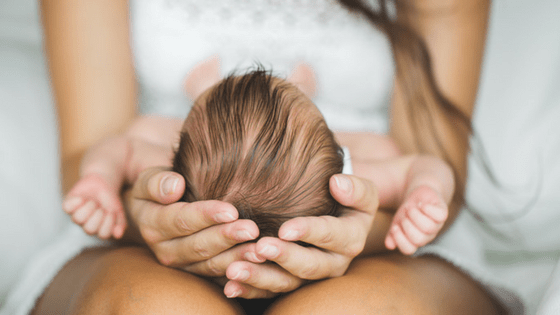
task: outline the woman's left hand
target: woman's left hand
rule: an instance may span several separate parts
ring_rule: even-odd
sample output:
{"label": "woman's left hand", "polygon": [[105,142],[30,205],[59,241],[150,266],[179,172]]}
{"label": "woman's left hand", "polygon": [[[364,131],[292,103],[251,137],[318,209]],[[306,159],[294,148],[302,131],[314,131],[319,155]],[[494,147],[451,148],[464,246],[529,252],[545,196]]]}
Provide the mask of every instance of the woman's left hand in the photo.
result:
{"label": "woman's left hand", "polygon": [[[378,205],[378,196],[374,185],[369,181],[358,177],[338,174],[330,178],[330,188],[332,196],[346,208],[339,217],[324,216],[318,217],[298,217],[285,222],[279,230],[279,238],[267,237],[260,239],[255,246],[255,261],[237,261],[230,264],[225,272],[229,281],[225,284],[224,292],[227,297],[266,298],[281,293],[293,291],[310,280],[315,280],[343,276],[352,260],[363,251]],[[314,247],[303,247],[293,242],[300,241],[316,246]],[[275,263],[262,262],[262,258]]]}

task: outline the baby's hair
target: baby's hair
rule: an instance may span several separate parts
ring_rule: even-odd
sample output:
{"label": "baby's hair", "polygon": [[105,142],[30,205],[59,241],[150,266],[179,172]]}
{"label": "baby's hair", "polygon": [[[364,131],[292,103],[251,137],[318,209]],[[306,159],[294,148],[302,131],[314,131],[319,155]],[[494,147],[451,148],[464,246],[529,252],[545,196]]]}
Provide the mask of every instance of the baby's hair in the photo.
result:
{"label": "baby's hair", "polygon": [[323,118],[308,98],[290,83],[276,78],[261,68],[243,75],[229,75],[198,98],[186,120],[181,134],[180,143],[173,162],[173,170],[183,175],[187,181],[183,201],[220,200],[229,202],[237,208],[240,218],[253,220],[260,228],[260,236],[276,236],[282,223],[296,216],[325,215],[337,216],[341,207],[329,193],[329,179],[333,174],[341,173],[343,165],[343,153]]}

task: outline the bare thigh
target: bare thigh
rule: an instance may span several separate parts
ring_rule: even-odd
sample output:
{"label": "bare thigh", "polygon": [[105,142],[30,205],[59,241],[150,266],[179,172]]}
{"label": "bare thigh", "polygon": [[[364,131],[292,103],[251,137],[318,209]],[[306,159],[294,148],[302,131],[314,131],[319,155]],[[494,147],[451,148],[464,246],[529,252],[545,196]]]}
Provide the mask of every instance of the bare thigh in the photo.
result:
{"label": "bare thigh", "polygon": [[33,314],[226,314],[242,314],[238,305],[233,301],[227,299],[217,285],[190,274],[160,265],[146,249],[138,247],[123,247],[121,248],[98,248],[85,251],[66,265],[58,274],[37,303]]}
{"label": "bare thigh", "polygon": [[396,254],[357,259],[353,262],[345,276],[326,280],[310,284],[278,300],[266,314],[270,315],[279,314],[382,314],[473,314],[479,315],[490,314],[504,314],[502,310],[481,286],[449,264],[436,257],[411,258]]}

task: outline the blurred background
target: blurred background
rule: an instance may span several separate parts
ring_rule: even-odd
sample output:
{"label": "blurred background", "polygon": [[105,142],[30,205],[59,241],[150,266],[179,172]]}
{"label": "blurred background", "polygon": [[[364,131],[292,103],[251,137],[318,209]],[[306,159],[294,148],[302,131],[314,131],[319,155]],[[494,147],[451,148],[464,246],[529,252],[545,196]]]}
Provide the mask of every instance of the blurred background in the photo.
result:
{"label": "blurred background", "polygon": [[37,3],[32,0],[1,0],[0,5],[0,218],[1,222],[0,235],[0,306],[6,296],[8,288],[18,279],[31,256],[52,241],[67,220],[59,205],[60,203],[55,113],[49,88],[47,70],[42,53],[42,38]]}

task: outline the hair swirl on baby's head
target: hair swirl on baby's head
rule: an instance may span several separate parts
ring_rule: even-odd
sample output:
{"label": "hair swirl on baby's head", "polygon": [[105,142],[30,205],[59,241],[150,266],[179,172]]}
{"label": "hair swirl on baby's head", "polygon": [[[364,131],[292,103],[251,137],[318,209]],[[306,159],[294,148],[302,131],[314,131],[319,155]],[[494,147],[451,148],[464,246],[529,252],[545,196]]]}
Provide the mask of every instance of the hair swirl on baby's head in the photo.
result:
{"label": "hair swirl on baby's head", "polygon": [[343,161],[342,151],[322,116],[308,98],[293,85],[261,69],[242,75],[230,75],[199,97],[186,120],[181,135],[180,144],[175,156],[173,170],[183,175],[186,181],[186,188],[183,200],[189,202],[204,200],[221,200],[233,204],[239,212],[240,218],[253,220],[259,227],[261,236],[276,236],[281,224],[291,218],[299,216],[322,215],[337,216],[340,206],[329,193],[329,180],[332,175],[342,171]]}

